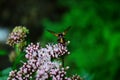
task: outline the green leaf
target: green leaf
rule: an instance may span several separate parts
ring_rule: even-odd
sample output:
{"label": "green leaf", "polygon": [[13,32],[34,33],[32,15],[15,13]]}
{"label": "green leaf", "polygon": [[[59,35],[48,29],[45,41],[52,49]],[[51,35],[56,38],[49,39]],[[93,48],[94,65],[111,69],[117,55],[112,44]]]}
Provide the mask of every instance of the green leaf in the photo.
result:
{"label": "green leaf", "polygon": [[7,80],[9,73],[12,69],[11,68],[10,66],[9,68],[7,68],[0,72],[0,80]]}

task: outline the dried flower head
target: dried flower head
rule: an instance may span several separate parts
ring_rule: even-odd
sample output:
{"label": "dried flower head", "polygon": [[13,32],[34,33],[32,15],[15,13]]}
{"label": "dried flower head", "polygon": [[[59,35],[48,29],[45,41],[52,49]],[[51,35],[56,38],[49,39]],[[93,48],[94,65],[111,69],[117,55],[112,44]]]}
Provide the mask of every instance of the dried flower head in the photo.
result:
{"label": "dried flower head", "polygon": [[11,53],[9,55],[9,60],[10,62],[14,62],[16,58],[17,54],[16,55],[15,51],[11,51]]}
{"label": "dried flower head", "polygon": [[20,26],[16,26],[13,30],[9,35],[7,42],[8,45],[13,46],[16,44],[23,42],[25,38],[29,32],[29,31],[26,27],[22,26],[24,27]]}

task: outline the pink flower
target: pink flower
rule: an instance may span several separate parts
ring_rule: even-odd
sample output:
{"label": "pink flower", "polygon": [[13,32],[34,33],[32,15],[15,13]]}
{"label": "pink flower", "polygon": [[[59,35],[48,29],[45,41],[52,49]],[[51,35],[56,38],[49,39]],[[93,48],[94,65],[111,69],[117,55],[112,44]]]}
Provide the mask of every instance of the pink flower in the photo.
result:
{"label": "pink flower", "polygon": [[25,56],[27,60],[28,61],[24,63],[22,67],[17,71],[18,70],[11,71],[9,75],[8,80],[29,80],[33,78],[33,73],[36,73],[35,78],[35,80],[45,80],[49,78],[52,78],[52,80],[79,80],[79,78],[75,76],[74,76],[71,78],[66,77],[66,70],[67,70],[70,68],[68,67],[65,68],[61,67],[61,62],[52,60],[53,58],[55,58],[53,59],[58,58],[65,55],[65,54],[69,54],[68,53],[67,47],[64,46],[60,44],[59,43],[54,45],[52,44],[53,45],[47,44],[45,48],[40,47],[39,43],[35,44],[32,43],[26,47],[26,51],[25,49],[26,54]]}

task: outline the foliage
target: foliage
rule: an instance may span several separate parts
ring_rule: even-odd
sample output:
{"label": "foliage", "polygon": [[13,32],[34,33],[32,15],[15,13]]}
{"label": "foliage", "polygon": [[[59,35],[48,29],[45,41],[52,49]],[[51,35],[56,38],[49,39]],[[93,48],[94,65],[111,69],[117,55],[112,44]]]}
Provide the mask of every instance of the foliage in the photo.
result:
{"label": "foliage", "polygon": [[[115,3],[117,2],[112,2],[104,1],[99,4],[101,2],[86,1],[72,0],[68,1],[70,0],[62,1],[64,0],[58,0],[59,6],[65,6],[69,8],[69,11],[64,14],[63,15],[61,20],[56,22],[49,19],[45,19],[43,22],[43,25],[48,29],[52,29],[58,31],[58,32],[63,30],[64,28],[68,26],[72,26],[71,32],[70,30],[67,37],[70,41],[71,40],[70,48],[73,54],[72,54],[66,58],[67,62],[67,64],[71,64],[73,69],[70,72],[70,73],[75,72],[83,74],[86,72],[85,74],[89,74],[89,76],[93,76],[93,80],[110,80],[117,79],[120,77],[116,75],[119,74],[120,64],[119,66],[120,50],[120,42],[119,44],[120,36],[120,27],[119,29],[120,23],[120,19],[116,16],[120,16],[119,13],[120,13],[119,8],[119,4]],[[43,36],[44,38],[45,39],[51,37],[49,33],[45,32]],[[53,40],[49,40],[52,41],[54,41]],[[53,38],[54,39],[54,35]]]}

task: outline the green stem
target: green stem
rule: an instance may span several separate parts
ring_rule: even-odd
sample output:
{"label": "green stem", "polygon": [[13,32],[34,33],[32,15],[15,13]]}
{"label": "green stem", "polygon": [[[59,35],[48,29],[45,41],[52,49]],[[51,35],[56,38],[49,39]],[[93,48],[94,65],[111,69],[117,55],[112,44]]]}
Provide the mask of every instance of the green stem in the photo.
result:
{"label": "green stem", "polygon": [[15,49],[17,56],[20,54],[21,50],[19,47],[19,45],[17,45],[16,44]]}
{"label": "green stem", "polygon": [[62,58],[62,67],[64,67],[64,55]]}
{"label": "green stem", "polygon": [[[61,59],[62,61],[62,67],[64,67],[64,57],[63,55]],[[63,80],[64,80],[65,77],[63,77]]]}

